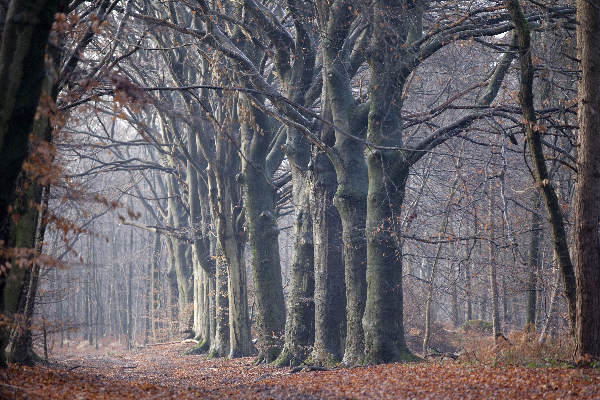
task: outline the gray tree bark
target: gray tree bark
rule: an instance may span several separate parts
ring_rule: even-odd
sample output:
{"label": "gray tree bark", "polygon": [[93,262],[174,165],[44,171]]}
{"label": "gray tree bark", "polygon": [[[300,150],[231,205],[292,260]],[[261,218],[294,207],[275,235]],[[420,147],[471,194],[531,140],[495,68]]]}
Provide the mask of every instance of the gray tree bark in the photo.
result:
{"label": "gray tree bark", "polygon": [[[170,235],[172,253],[173,267],[177,283],[177,316],[179,325],[178,329],[180,333],[190,334],[192,329],[193,315],[192,292],[192,266],[187,262],[186,253],[187,244],[178,238]],[[167,176],[168,199],[168,217],[170,225],[175,229],[182,229],[188,225],[183,208],[181,195],[175,178],[171,175]]]}
{"label": "gray tree bark", "polygon": [[351,60],[347,42],[351,25],[355,15],[351,6],[342,6],[343,2],[336,2],[331,6],[322,2],[320,6],[321,24],[327,32],[322,44],[323,76],[324,85],[322,98],[327,101],[332,120],[337,128],[335,132],[335,144],[328,153],[336,172],[337,189],[333,200],[341,219],[346,301],[346,326],[343,362],[347,365],[355,365],[362,361],[364,353],[364,337],[362,322],[366,298],[366,243],[365,232],[367,187],[367,167],[364,155],[364,145],[360,141],[348,137],[341,132],[352,132],[358,137],[365,137],[367,106],[363,104],[356,104],[351,87]]}
{"label": "gray tree bark", "polygon": [[264,113],[251,106],[244,100],[244,106],[238,114],[246,113],[245,120],[241,125],[242,148],[245,155],[242,159],[242,183],[245,194],[244,206],[250,247],[257,312],[258,348],[259,352],[258,361],[271,363],[280,354],[284,339],[285,319],[285,309],[279,252],[279,228],[277,227],[275,203],[277,190],[271,182],[272,177],[267,165],[270,144],[275,137],[276,133]]}
{"label": "gray tree bark", "polygon": [[333,204],[333,198],[336,187],[335,171],[330,161],[324,153],[318,152],[313,158],[312,167],[310,197],[311,211],[313,223],[314,267],[315,291],[314,295],[315,309],[315,339],[312,352],[309,360],[314,364],[329,365],[342,359],[345,331],[345,303],[344,266],[342,257],[341,232],[341,221],[337,210]]}
{"label": "gray tree bark", "polygon": [[531,329],[535,330],[537,303],[537,276],[539,268],[540,258],[540,247],[542,223],[542,219],[540,214],[541,208],[541,197],[537,191],[533,194],[532,203],[532,212],[531,216],[530,235],[528,255],[528,265],[529,269],[527,285],[528,292],[527,297],[526,315],[525,322]]}
{"label": "gray tree bark", "polygon": [[494,225],[495,195],[491,178],[488,178],[488,188],[487,193],[489,197],[488,212],[488,224],[489,229],[488,250],[489,287],[491,307],[491,313],[493,336],[496,341],[502,335],[502,329],[500,321],[499,309],[497,275],[497,261],[498,255],[497,246],[493,239],[494,231]]}
{"label": "gray tree bark", "polygon": [[[291,279],[286,322],[285,343],[282,351],[275,363],[279,366],[289,366],[298,365],[303,362],[310,353],[314,340],[314,325],[315,321],[314,306],[314,253],[312,223],[309,201],[309,183],[306,176],[306,167],[308,163],[309,147],[304,138],[297,133],[288,133],[288,158],[293,157],[291,162],[293,191],[292,196],[295,207],[294,236],[292,261],[290,268]],[[291,135],[296,135],[291,139]]]}
{"label": "gray tree bark", "polygon": [[230,330],[229,321],[228,275],[227,266],[223,253],[217,244],[216,255],[216,266],[215,289],[215,331],[210,344],[209,357],[226,357],[229,353]]}

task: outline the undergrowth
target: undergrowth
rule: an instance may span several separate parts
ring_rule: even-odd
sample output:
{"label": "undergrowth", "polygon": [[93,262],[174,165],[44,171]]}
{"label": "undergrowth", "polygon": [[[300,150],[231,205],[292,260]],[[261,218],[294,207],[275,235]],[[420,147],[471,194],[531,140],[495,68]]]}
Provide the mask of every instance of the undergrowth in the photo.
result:
{"label": "undergrowth", "polygon": [[575,365],[573,357],[575,347],[572,339],[567,334],[559,335],[542,343],[538,343],[538,334],[532,331],[513,331],[505,337],[499,337],[496,342],[492,337],[471,334],[463,336],[462,344],[463,350],[459,360],[468,363],[481,363],[492,366],[519,366],[532,368],[545,367],[569,368]]}

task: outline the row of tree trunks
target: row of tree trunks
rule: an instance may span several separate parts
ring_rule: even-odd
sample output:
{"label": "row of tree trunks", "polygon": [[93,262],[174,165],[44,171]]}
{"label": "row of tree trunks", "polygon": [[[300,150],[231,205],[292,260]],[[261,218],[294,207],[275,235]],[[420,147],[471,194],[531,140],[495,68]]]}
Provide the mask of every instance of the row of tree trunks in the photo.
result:
{"label": "row of tree trunks", "polygon": [[[185,165],[173,155],[169,161],[172,173],[167,180],[167,225],[179,232],[191,231],[191,237],[166,236],[171,262],[169,302],[175,305],[180,331],[193,332],[213,355],[236,357],[252,354],[244,248],[248,234],[256,295],[260,361],[272,361],[279,355],[278,364],[287,365],[303,361],[312,345],[310,360],[321,365],[341,360],[348,365],[413,359],[404,340],[403,316],[401,215],[410,168],[431,148],[404,148],[401,117],[404,86],[415,64],[410,45],[421,36],[422,1],[373,1],[369,17],[374,25],[385,28],[368,31],[371,49],[391,49],[365,52],[371,76],[368,103],[357,105],[349,85],[352,75],[346,42],[356,13],[343,1],[319,2],[317,10],[322,31],[327,33],[322,50],[322,118],[334,122],[336,129],[327,127],[318,132],[322,143],[312,149],[298,131],[287,129],[287,153],[292,166],[293,198],[296,208],[294,256],[292,264],[292,283],[284,338],[285,311],[279,254],[276,204],[277,194],[270,146],[278,136],[276,125],[261,110],[260,100],[235,96],[220,122],[230,122],[222,131],[206,132],[171,119],[168,128],[162,127],[165,144],[179,140],[187,150]],[[506,0],[518,28],[523,81],[531,94],[531,56],[527,62],[528,34],[517,4]],[[194,73],[184,62],[185,49],[180,48],[167,55],[174,83],[194,82]],[[543,189],[549,213],[560,216],[557,200],[543,169],[544,159],[533,155],[537,182]],[[495,336],[500,332],[494,244],[490,239],[490,297]],[[564,234],[555,242],[567,288],[571,317],[573,322],[572,289],[567,262],[568,251]],[[530,148],[542,151],[535,135],[533,106],[521,94]],[[118,312],[128,311],[124,323],[129,347],[132,343],[131,276],[128,281],[126,307],[117,307]],[[278,57],[285,52],[278,46],[275,66],[289,97],[296,86]],[[191,115],[201,114],[195,98],[184,93],[181,98]],[[253,1],[244,1],[245,12],[251,14],[256,6]],[[434,274],[429,281],[428,318],[430,311]],[[170,8],[170,19],[179,24],[177,9]],[[193,26],[197,23],[189,14],[180,22]],[[589,311],[584,289],[579,307]],[[92,293],[85,295],[86,311],[91,308]],[[490,221],[493,217],[494,197],[490,189]],[[209,238],[209,221],[213,221],[214,244]],[[301,26],[299,14],[293,16],[298,32]],[[594,272],[582,270],[578,280]],[[581,200],[581,208],[596,199]],[[220,34],[207,23],[210,34]],[[482,300],[483,315],[489,299]],[[212,146],[205,144],[206,137],[212,137]],[[294,2],[289,2],[294,13],[298,11]],[[236,15],[242,17],[239,6],[235,5]],[[151,270],[152,286],[157,268]],[[19,283],[26,280],[15,271]],[[503,67],[507,69],[511,62],[504,60]],[[237,155],[241,147],[244,157]],[[306,84],[300,92],[306,94]]]}

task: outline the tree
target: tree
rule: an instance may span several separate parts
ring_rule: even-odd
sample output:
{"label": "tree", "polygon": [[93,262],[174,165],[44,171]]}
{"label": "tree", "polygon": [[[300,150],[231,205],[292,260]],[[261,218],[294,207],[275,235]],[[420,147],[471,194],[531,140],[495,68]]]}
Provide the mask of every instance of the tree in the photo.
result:
{"label": "tree", "polygon": [[[5,246],[8,240],[8,229],[9,205],[14,199],[16,182],[26,156],[29,137],[39,100],[44,74],[44,56],[50,30],[59,4],[57,0],[44,1],[14,0],[10,2],[5,21],[0,52],[0,184],[3,189],[0,195],[0,240]],[[0,276],[0,313],[4,313],[6,302],[15,301],[4,290],[7,275],[3,272]],[[0,331],[0,368],[5,367],[4,350],[8,339],[5,326]],[[4,266],[6,258],[1,256],[0,263]],[[15,294],[20,295],[20,291]]]}
{"label": "tree", "polygon": [[44,56],[50,30],[58,4],[57,0],[44,1],[14,0],[10,2],[5,22],[0,51],[0,110],[0,183],[4,189],[0,197],[0,240],[6,241],[7,229],[8,206],[13,199],[16,181],[27,153],[28,141],[38,103],[45,71]]}
{"label": "tree", "polygon": [[600,235],[599,231],[600,211],[600,190],[597,185],[600,173],[600,49],[597,44],[600,39],[600,8],[596,2],[580,0],[577,3],[577,44],[582,76],[579,83],[578,102],[578,113],[579,129],[577,159],[578,175],[574,202],[575,208],[574,245],[573,258],[575,267],[577,292],[576,299],[576,315],[575,336],[578,356],[590,356],[594,359],[600,359]]}

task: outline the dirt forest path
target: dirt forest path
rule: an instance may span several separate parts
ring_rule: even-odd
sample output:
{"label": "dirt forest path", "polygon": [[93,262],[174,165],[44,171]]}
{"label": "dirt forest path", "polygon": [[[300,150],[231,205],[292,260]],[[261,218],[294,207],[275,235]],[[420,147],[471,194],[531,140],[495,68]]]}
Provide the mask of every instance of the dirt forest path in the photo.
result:
{"label": "dirt forest path", "polygon": [[252,357],[233,360],[219,359],[206,360],[204,356],[182,356],[193,344],[178,343],[150,347],[128,352],[92,352],[86,353],[64,350],[54,355],[55,364],[50,367],[18,367],[13,365],[0,378],[0,399],[176,399],[224,398],[237,399],[493,399],[600,399],[600,372],[589,369],[537,369],[506,367],[491,367],[452,362],[432,362],[413,364],[394,364],[348,369],[291,373],[290,369],[253,365]]}

